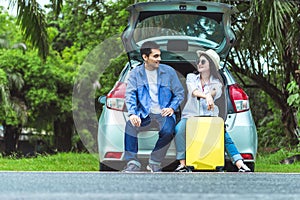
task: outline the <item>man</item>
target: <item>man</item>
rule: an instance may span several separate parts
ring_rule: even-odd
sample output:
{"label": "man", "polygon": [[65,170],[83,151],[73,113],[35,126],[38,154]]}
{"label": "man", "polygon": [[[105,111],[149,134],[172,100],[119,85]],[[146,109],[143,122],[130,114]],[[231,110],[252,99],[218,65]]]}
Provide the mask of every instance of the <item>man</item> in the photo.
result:
{"label": "man", "polygon": [[141,170],[141,163],[137,160],[138,142],[137,134],[140,130],[140,128],[149,125],[152,121],[156,121],[159,126],[159,137],[151,154],[149,159],[149,163],[147,169],[153,172],[161,172],[161,163],[164,158],[169,147],[170,143],[173,138],[175,125],[175,117],[174,112],[178,107],[184,98],[184,90],[174,69],[167,65],[160,64],[161,58],[161,52],[158,45],[154,42],[150,41],[144,43],[141,47],[140,52],[144,62],[131,71],[126,90],[126,105],[128,110],[129,118],[126,124],[125,131],[125,157],[127,164],[123,172],[133,172]]}

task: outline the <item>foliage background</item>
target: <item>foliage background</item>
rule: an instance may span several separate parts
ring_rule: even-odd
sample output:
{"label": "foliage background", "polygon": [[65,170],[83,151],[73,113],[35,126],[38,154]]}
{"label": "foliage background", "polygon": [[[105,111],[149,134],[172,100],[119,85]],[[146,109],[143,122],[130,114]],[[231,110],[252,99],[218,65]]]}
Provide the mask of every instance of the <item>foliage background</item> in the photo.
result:
{"label": "foliage background", "polygon": [[[98,75],[96,68],[81,71],[82,66],[90,52],[107,39],[117,36],[122,33],[127,24],[128,13],[126,7],[134,3],[134,0],[116,1],[97,1],[67,0],[49,1],[46,12],[42,9],[37,9],[36,1],[31,0],[32,4],[19,4],[26,1],[16,0],[14,5],[22,8],[16,17],[10,16],[0,7],[0,104],[1,124],[8,128],[4,133],[13,144],[10,148],[5,150],[7,155],[18,151],[18,141],[22,128],[34,128],[31,134],[36,136],[35,143],[39,141],[45,144],[50,152],[65,151],[86,151],[72,121],[72,113],[77,105],[72,105],[72,92],[89,73],[95,75],[97,80],[93,83],[102,87],[96,89],[94,96],[94,102],[98,117],[101,111],[101,106],[97,100],[99,96],[107,94],[115,82],[127,59],[126,55],[122,54],[113,59],[109,60],[107,69]],[[299,4],[295,1],[269,0],[237,1],[225,1],[218,1],[233,4],[241,11],[234,16],[233,23],[238,39],[233,50],[228,58],[231,70],[249,96],[253,116],[257,126],[260,148],[285,148],[296,147],[299,142],[299,110],[300,106],[299,93],[299,31],[300,23]],[[87,128],[85,131],[88,136],[91,131]],[[86,113],[81,113],[83,118]],[[23,6],[32,6],[29,8]]]}

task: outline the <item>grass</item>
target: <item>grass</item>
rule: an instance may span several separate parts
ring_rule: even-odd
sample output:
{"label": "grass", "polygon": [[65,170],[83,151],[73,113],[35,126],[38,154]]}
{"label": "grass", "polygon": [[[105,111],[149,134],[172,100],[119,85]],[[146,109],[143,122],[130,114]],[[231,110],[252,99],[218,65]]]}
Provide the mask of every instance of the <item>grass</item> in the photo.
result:
{"label": "grass", "polygon": [[[0,170],[3,171],[98,171],[99,167],[99,163],[96,155],[85,153],[60,153],[53,155],[40,155],[34,158],[17,158],[19,159],[13,157],[9,158],[4,157],[0,158]],[[300,173],[300,161],[298,161],[293,164],[285,165],[287,164],[280,164],[279,161],[288,157],[300,153],[296,151],[291,151],[281,150],[275,153],[269,154],[259,153],[257,157],[256,167],[255,172],[279,172],[296,173]]]}
{"label": "grass", "polygon": [[281,149],[275,153],[259,153],[257,157],[255,171],[258,172],[275,172],[294,173],[300,173],[300,161],[296,161],[295,163],[291,164],[280,164],[280,161],[286,158],[291,156],[300,154],[300,152],[296,150],[289,151]]}
{"label": "grass", "polygon": [[28,158],[17,158],[19,159],[13,157],[9,158],[0,158],[0,170],[5,171],[98,171],[99,167],[98,160],[96,156],[91,154],[85,153],[59,153],[52,155],[40,155],[36,157]]}

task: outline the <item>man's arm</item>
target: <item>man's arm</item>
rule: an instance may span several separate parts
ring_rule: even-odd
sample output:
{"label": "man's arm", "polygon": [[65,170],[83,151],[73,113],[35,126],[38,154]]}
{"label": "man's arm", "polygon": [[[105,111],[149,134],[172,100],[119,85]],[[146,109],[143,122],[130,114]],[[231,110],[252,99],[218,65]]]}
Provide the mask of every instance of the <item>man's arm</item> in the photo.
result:
{"label": "man's arm", "polygon": [[138,114],[136,112],[137,107],[136,102],[137,102],[136,79],[135,72],[133,71],[131,71],[129,75],[128,82],[127,80],[126,92],[125,97],[126,105],[128,112],[129,115],[134,115]]}
{"label": "man's arm", "polygon": [[170,73],[171,81],[171,87],[173,95],[173,97],[170,104],[169,108],[172,108],[174,112],[177,109],[181,103],[184,99],[184,89],[175,71],[172,70],[172,73]]}
{"label": "man's arm", "polygon": [[136,111],[137,107],[136,102],[137,104],[137,92],[136,87],[137,89],[136,83],[136,79],[135,72],[133,71],[131,72],[130,73],[129,78],[127,83],[125,99],[126,99],[126,104],[129,116],[129,119],[132,125],[138,127],[140,127],[141,123],[141,118],[137,115]]}

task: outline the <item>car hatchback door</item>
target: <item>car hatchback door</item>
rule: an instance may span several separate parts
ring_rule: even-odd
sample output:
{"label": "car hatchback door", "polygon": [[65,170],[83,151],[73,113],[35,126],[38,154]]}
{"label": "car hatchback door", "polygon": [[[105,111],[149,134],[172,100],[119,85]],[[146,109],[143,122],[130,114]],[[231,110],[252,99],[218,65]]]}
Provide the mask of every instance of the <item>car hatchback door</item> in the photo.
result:
{"label": "car hatchback door", "polygon": [[139,54],[139,48],[144,41],[155,41],[160,45],[162,52],[162,59],[166,61],[195,60],[195,51],[201,49],[213,49],[219,54],[221,58],[226,58],[235,40],[235,35],[231,28],[231,15],[236,11],[235,8],[229,5],[220,3],[196,1],[165,1],[161,2],[150,2],[134,4],[128,8],[130,15],[127,27],[122,36],[122,40],[129,58],[129,60],[142,60]]}

